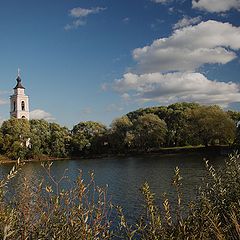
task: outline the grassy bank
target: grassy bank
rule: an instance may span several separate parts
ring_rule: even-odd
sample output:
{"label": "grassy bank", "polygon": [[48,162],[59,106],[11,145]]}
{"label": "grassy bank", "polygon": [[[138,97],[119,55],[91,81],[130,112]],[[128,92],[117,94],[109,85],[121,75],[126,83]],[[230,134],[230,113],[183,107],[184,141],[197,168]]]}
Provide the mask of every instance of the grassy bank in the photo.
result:
{"label": "grassy bank", "polygon": [[218,154],[227,154],[231,153],[234,147],[227,145],[226,145],[206,146],[200,145],[198,146],[190,146],[176,147],[172,147],[162,148],[158,150],[152,151],[153,152],[166,154],[171,153],[199,153],[210,152]]}
{"label": "grassy bank", "polygon": [[[235,155],[228,160],[222,169],[216,170],[206,162],[206,171],[205,182],[200,186],[195,201],[191,202],[187,206],[182,204],[182,177],[177,167],[172,181],[173,185],[171,193],[176,193],[176,203],[169,202],[168,193],[164,193],[161,202],[155,203],[155,196],[147,182],[141,188],[144,203],[142,215],[130,226],[124,215],[124,210],[119,206],[112,206],[107,193],[107,188],[98,187],[95,182],[93,173],[90,173],[90,181],[86,182],[80,172],[76,182],[71,189],[61,189],[60,182],[67,181],[64,176],[57,182],[51,174],[51,164],[47,162],[42,164],[51,182],[46,179],[37,179],[29,181],[25,179],[18,183],[15,196],[9,200],[7,190],[11,184],[11,180],[21,171],[22,163],[18,163],[9,174],[0,181],[0,239],[7,239],[97,239],[144,239],[148,240],[157,239],[240,239],[240,163],[239,156]],[[115,219],[118,214],[118,220]]]}

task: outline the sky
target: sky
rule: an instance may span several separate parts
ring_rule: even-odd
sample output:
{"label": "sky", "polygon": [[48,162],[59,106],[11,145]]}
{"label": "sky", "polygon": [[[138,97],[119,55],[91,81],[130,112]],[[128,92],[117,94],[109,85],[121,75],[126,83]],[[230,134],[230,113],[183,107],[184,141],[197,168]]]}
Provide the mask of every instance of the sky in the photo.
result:
{"label": "sky", "polygon": [[0,121],[9,119],[9,98],[16,83],[17,69],[21,69],[22,84],[26,88],[25,92],[30,97],[30,116],[34,119],[45,119],[49,121],[53,121],[70,128],[81,121],[98,121],[108,125],[116,118],[136,109],[151,106],[168,105],[179,101],[194,102],[205,104],[217,104],[226,109],[240,110],[240,0],[57,0],[9,0],[0,2]]}

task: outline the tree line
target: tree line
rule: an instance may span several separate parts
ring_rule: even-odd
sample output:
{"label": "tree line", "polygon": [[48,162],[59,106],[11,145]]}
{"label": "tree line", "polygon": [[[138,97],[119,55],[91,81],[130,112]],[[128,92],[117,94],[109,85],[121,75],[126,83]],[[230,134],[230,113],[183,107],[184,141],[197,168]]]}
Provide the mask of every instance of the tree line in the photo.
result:
{"label": "tree line", "polygon": [[177,103],[167,106],[153,107],[136,110],[114,120],[109,127],[101,123],[92,121],[81,122],[75,125],[71,130],[56,123],[50,123],[44,120],[37,120],[11,119],[4,121],[0,129],[0,145],[1,153],[12,159],[23,158],[21,159],[38,158],[46,156],[55,157],[82,156],[110,153],[125,153],[135,151],[148,151],[155,150],[166,147],[172,147],[205,145],[206,146],[224,144],[240,144],[240,133],[238,125],[240,118],[240,113],[235,111],[224,111],[218,106],[205,106],[194,103]]}

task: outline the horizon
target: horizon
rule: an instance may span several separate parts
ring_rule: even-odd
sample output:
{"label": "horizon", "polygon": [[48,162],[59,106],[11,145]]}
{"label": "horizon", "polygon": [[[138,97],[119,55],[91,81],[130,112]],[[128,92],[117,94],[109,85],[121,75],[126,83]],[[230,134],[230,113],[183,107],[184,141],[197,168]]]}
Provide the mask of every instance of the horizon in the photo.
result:
{"label": "horizon", "polygon": [[21,77],[25,92],[30,97],[30,109],[32,118],[41,118],[54,121],[69,128],[81,121],[98,121],[108,125],[116,118],[136,109],[154,106],[169,105],[178,102],[196,102],[202,104],[216,104],[226,109],[240,110],[239,66],[240,40],[240,20],[239,15],[240,1],[229,1],[219,0],[217,5],[212,4],[210,0],[138,0],[115,2],[117,1],[74,1],[43,1],[39,2],[10,0],[1,4],[0,13],[0,26],[2,34],[0,41],[2,52],[0,60],[1,68],[0,80],[1,84],[0,95],[0,117],[1,121],[9,119],[10,106],[9,99],[12,90],[16,83],[17,69],[21,69]]}

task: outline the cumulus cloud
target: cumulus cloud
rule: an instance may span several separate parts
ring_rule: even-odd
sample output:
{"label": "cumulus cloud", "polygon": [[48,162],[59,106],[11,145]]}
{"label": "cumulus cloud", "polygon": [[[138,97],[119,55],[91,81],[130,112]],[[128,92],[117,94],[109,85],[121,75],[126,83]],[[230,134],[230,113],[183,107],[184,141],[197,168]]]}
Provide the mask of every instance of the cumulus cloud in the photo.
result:
{"label": "cumulus cloud", "polygon": [[131,73],[124,74],[123,78],[116,80],[113,84],[114,90],[120,93],[128,94],[128,98],[132,96],[139,101],[147,102],[152,101],[158,102],[162,104],[169,104],[180,101],[195,102],[206,104],[217,104],[225,106],[232,102],[239,102],[240,96],[239,85],[232,82],[220,82],[209,80],[207,77],[200,73],[190,72],[176,72],[174,73],[169,73],[165,74],[159,73],[151,73],[139,75]]}
{"label": "cumulus cloud", "polygon": [[174,23],[173,29],[177,29],[189,26],[190,25],[194,25],[200,22],[201,20],[201,16],[196,17],[192,18],[188,17],[189,16],[184,16],[183,18],[179,20],[175,25]]}
{"label": "cumulus cloud", "polygon": [[78,7],[76,8],[74,8],[69,11],[69,15],[74,19],[71,24],[67,24],[64,28],[66,30],[77,29],[77,28],[86,24],[86,19],[89,15],[94,14],[96,14],[100,12],[105,10],[107,8],[99,7],[89,9]]}
{"label": "cumulus cloud", "polygon": [[225,64],[231,61],[237,57],[237,52],[240,48],[240,28],[230,24],[210,20],[193,26],[181,27],[173,31],[172,35],[166,38],[161,38],[154,41],[151,45],[135,49],[132,54],[133,58],[137,63],[137,67],[130,72],[125,73],[122,78],[115,80],[112,84],[104,85],[105,88],[110,88],[119,93],[122,99],[140,102],[157,102],[161,104],[169,104],[180,101],[193,102],[198,102],[204,104],[218,104],[225,107],[234,102],[240,102],[240,85],[232,82],[221,82],[209,79],[201,73],[197,73],[197,69],[204,64]]}
{"label": "cumulus cloud", "polygon": [[175,30],[171,36],[167,38],[161,38],[154,41],[150,46],[146,46],[142,48],[138,48],[133,51],[133,59],[137,62],[139,70],[144,73],[148,72],[185,71],[196,69],[204,64],[225,64],[236,58],[235,50],[240,50],[240,27],[235,27],[229,23],[224,23],[210,20],[208,21],[199,23],[198,25],[187,27]]}
{"label": "cumulus cloud", "polygon": [[55,119],[50,113],[43,111],[45,110],[40,109],[36,109],[30,112],[30,119],[43,119],[47,121],[54,121]]}
{"label": "cumulus cloud", "polygon": [[231,9],[240,9],[240,0],[192,0],[192,4],[193,8],[197,8],[201,10],[204,10],[210,12],[225,12]]}

